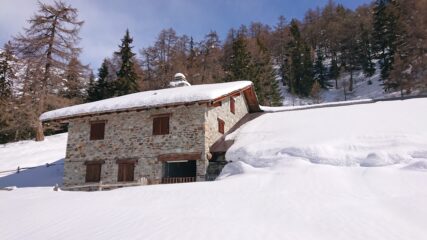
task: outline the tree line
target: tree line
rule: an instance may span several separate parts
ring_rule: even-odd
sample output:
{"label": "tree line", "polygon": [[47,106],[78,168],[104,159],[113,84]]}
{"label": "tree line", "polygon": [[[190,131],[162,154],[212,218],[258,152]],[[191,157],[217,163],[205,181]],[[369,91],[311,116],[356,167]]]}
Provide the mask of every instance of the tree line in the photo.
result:
{"label": "tree line", "polygon": [[[29,26],[6,43],[0,53],[0,143],[35,137],[39,140],[43,139],[43,129],[37,117],[45,111],[76,104],[95,101],[136,92],[167,87],[176,72],[183,72],[191,84],[200,84],[247,80],[253,81],[261,105],[276,106],[282,103],[281,91],[285,90],[299,96],[317,98],[321,89],[344,87],[346,91],[353,92],[353,78],[356,71],[362,71],[368,80],[373,76],[378,65],[381,72],[381,80],[385,91],[400,91],[402,95],[427,88],[426,72],[427,0],[377,0],[352,10],[330,0],[325,6],[308,10],[304,18],[288,20],[282,15],[274,26],[256,22],[231,29],[222,41],[216,31],[209,31],[203,39],[197,40],[187,35],[179,35],[171,28],[162,30],[156,38],[153,45],[139,49],[134,48],[131,33],[126,29],[116,52],[106,57],[95,73],[80,60],[79,31],[84,24],[78,17],[78,10],[62,1],[56,1],[51,4],[39,3],[38,11],[29,19]],[[55,132],[63,126],[52,124],[45,126],[45,133]],[[350,74],[348,84],[339,83],[339,77],[344,72]]]}

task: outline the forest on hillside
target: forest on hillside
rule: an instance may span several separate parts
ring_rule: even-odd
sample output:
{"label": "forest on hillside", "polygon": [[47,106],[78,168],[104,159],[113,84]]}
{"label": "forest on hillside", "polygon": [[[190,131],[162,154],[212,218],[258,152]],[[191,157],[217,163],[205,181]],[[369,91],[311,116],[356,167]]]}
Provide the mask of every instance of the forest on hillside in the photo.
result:
{"label": "forest on hillside", "polygon": [[173,28],[161,30],[152,46],[141,48],[134,46],[132,33],[125,29],[116,41],[119,45],[116,51],[105,57],[99,69],[92,69],[81,61],[79,55],[84,50],[79,47],[79,32],[85,22],[79,18],[77,9],[60,0],[51,4],[39,3],[38,11],[29,17],[27,26],[0,49],[0,143],[32,138],[40,140],[47,134],[58,131],[59,126],[49,125],[43,128],[38,118],[42,112],[68,106],[148,90],[166,88],[176,72],[184,73],[191,84],[204,84],[248,79],[253,81],[260,103],[267,106],[276,106],[282,103],[280,85],[285,86],[291,94],[303,97],[316,97],[321,89],[339,88],[338,79],[344,73],[351,75],[347,85],[340,84],[349,92],[353,91],[353,73],[361,70],[368,80],[375,72],[377,62],[381,72],[381,81],[384,91],[399,91],[403,96],[417,90],[425,91],[427,87],[427,0],[377,0],[353,10],[332,1],[322,7],[308,10],[303,19],[288,19],[284,16],[278,16],[277,23],[273,26],[258,22],[230,29],[226,38],[222,40],[215,31],[208,31],[203,39],[195,39],[188,35],[178,35]]}

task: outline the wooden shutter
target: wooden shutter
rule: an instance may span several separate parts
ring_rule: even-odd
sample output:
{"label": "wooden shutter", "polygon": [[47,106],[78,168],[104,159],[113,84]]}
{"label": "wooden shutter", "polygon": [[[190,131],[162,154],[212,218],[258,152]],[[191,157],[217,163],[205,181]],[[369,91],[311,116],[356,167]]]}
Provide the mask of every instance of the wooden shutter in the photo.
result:
{"label": "wooden shutter", "polygon": [[157,117],[153,118],[153,135],[162,135],[169,134],[169,116],[164,116],[162,117]]}
{"label": "wooden shutter", "polygon": [[225,123],[222,119],[218,118],[218,132],[219,132],[223,134],[224,134],[224,129]]}
{"label": "wooden shutter", "polygon": [[232,97],[230,97],[230,112],[234,114],[235,114],[235,99]]}
{"label": "wooden shutter", "polygon": [[99,163],[92,163],[90,164],[86,164],[86,182],[99,182],[101,178],[101,164]]}
{"label": "wooden shutter", "polygon": [[118,172],[118,182],[129,182],[134,181],[134,168],[135,164],[133,163],[119,163]]}
{"label": "wooden shutter", "polygon": [[90,129],[90,140],[100,140],[104,139],[105,133],[105,121],[99,121],[95,122],[91,122]]}

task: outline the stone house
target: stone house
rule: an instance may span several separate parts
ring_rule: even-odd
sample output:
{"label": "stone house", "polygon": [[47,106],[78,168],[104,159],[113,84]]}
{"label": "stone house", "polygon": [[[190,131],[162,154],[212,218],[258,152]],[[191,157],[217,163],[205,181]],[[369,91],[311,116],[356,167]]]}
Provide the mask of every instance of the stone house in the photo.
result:
{"label": "stone house", "polygon": [[135,182],[145,179],[149,184],[168,183],[178,180],[182,182],[205,180],[208,166],[214,160],[211,148],[226,133],[249,113],[260,111],[253,84],[249,81],[238,81],[238,82],[198,85],[141,92],[95,102],[72,106],[44,113],[39,118],[45,124],[54,121],[68,123],[68,138],[66,156],[64,163],[64,186],[74,186],[97,182],[108,183]]}

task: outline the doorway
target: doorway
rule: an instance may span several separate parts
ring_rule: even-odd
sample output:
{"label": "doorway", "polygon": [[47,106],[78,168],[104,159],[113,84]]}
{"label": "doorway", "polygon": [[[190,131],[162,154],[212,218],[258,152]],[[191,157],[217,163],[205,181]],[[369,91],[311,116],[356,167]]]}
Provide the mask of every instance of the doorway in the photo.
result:
{"label": "doorway", "polygon": [[196,181],[197,168],[196,161],[197,160],[184,160],[180,161],[169,161],[164,163],[164,176],[162,180],[162,183],[177,183],[192,182]]}

